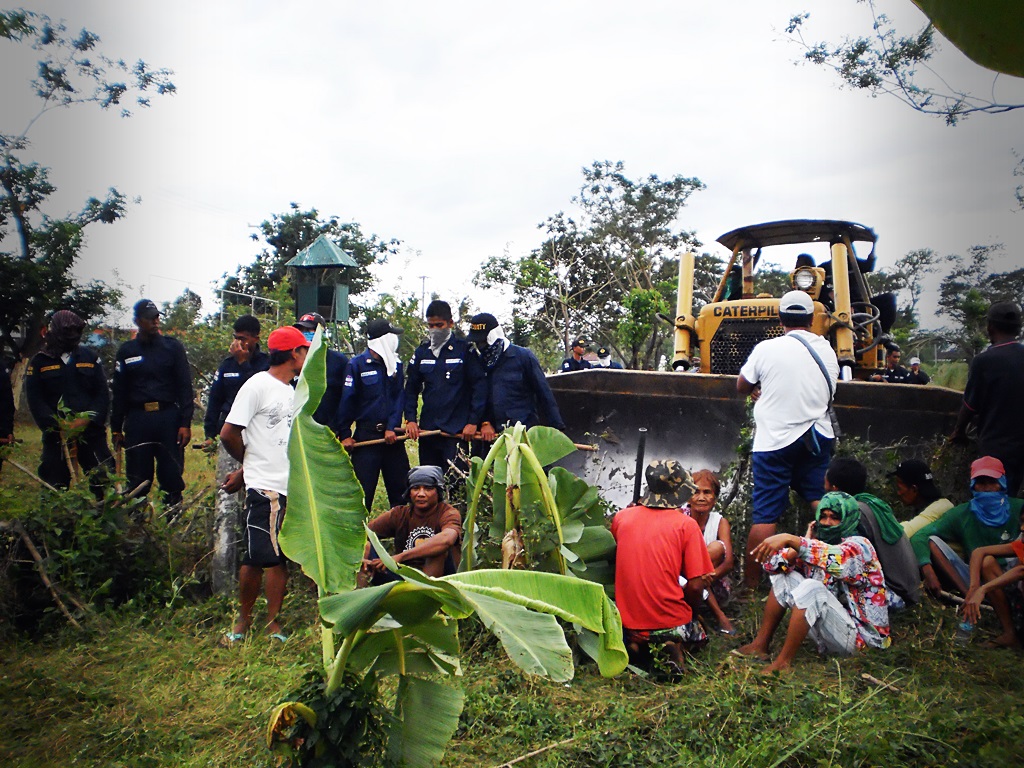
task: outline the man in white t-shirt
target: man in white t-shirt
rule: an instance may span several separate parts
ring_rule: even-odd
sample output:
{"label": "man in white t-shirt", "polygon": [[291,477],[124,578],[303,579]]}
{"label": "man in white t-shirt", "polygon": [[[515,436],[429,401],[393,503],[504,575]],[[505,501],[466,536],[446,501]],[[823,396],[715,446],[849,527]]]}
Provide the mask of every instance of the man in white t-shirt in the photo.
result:
{"label": "man in white t-shirt", "polygon": [[286,560],[281,552],[277,539],[285,511],[289,469],[287,449],[293,415],[293,380],[301,371],[310,343],[298,329],[289,326],[274,330],[269,336],[270,368],[249,378],[238,391],[220,434],[222,444],[231,456],[242,463],[242,469],[227,475],[223,489],[233,493],[244,483],[246,490],[246,554],[239,572],[240,614],[231,631],[224,636],[227,645],[243,640],[252,623],[252,610],[266,575],[264,590],[267,601],[266,635],[283,642],[287,639],[276,619],[284,598],[287,577]]}
{"label": "man in white t-shirt", "polygon": [[[779,316],[786,335],[757,343],[741,370],[737,382],[738,394],[753,396],[755,425],[752,460],[753,478],[753,506],[752,525],[747,539],[744,587],[755,589],[763,572],[750,553],[767,537],[776,533],[777,523],[787,508],[790,487],[814,507],[823,494],[823,481],[831,456],[835,435],[827,411],[839,374],[838,359],[827,340],[809,330],[814,314],[814,304],[809,295],[801,291],[790,291],[780,299]],[[801,339],[814,350],[828,374],[828,381],[810,351]]]}

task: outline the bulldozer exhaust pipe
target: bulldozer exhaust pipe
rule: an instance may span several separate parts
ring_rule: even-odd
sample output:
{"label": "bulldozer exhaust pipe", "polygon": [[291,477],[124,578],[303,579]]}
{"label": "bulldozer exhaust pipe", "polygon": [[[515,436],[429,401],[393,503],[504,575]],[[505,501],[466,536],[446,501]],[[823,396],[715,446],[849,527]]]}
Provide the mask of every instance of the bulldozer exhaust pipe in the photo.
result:
{"label": "bulldozer exhaust pipe", "polygon": [[638,428],[639,437],[635,467],[633,502],[634,505],[638,503],[641,495],[642,484],[647,433],[647,428]]}

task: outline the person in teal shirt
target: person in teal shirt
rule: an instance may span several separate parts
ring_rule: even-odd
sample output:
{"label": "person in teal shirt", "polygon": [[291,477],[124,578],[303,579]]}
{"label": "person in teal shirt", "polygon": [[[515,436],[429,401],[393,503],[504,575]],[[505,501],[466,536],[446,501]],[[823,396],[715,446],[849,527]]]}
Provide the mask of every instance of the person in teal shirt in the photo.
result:
{"label": "person in teal shirt", "polygon": [[961,544],[968,562],[973,551],[981,547],[1008,543],[1017,537],[1019,532],[1018,521],[1024,504],[1024,500],[1008,496],[1005,468],[1000,460],[986,455],[971,464],[971,480],[972,500],[950,510],[939,519],[918,531],[911,540],[926,589],[935,596],[942,590],[943,582],[966,596],[970,579],[969,565],[949,547],[948,541]]}

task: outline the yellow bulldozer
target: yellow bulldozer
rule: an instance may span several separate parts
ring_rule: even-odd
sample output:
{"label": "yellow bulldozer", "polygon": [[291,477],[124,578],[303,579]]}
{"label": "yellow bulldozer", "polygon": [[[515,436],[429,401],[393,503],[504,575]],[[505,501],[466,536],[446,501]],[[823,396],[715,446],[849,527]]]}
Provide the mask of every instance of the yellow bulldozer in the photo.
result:
{"label": "yellow bulldozer", "polygon": [[[799,254],[789,277],[792,289],[806,291],[814,301],[815,315],[811,330],[830,339],[841,365],[841,377],[834,404],[844,434],[887,444],[902,444],[906,454],[952,431],[961,400],[959,392],[932,385],[892,384],[868,380],[883,369],[888,332],[897,315],[894,295],[872,293],[869,280],[875,264],[876,233],[861,224],[835,220],[786,220],[753,225],[730,231],[716,240],[732,253],[712,301],[693,314],[694,254],[688,253],[681,258],[676,318],[665,318],[675,327],[672,372],[595,369],[555,375],[548,379],[573,440],[597,442],[599,451],[569,459],[570,467],[601,487],[609,501],[625,505],[635,496],[639,453],[651,458],[678,458],[686,467],[720,470],[735,458],[741,430],[748,419],[745,399],[736,394],[736,376],[757,342],[783,333],[778,317],[779,297],[757,292],[756,268],[765,247],[827,245],[829,257],[816,264],[813,255]],[[866,257],[857,256],[856,246],[871,247]]]}

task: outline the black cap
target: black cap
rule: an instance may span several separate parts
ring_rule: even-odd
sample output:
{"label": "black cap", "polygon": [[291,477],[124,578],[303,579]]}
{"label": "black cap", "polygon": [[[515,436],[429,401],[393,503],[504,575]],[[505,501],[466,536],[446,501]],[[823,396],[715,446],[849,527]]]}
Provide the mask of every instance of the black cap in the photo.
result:
{"label": "black cap", "polygon": [[366,334],[368,339],[373,340],[389,334],[401,335],[404,331],[400,328],[391,325],[389,321],[383,318],[377,318],[369,321],[366,326]]}
{"label": "black cap", "polygon": [[318,326],[326,326],[327,324],[323,316],[315,312],[311,312],[303,315],[293,326],[297,328],[308,331],[315,331]]}
{"label": "black cap", "polygon": [[888,473],[888,477],[897,477],[905,484],[909,486],[916,486],[923,496],[937,498],[941,495],[934,481],[934,477],[927,463],[919,459],[909,459],[900,463],[894,471]]}
{"label": "black cap", "polygon": [[580,336],[576,338],[573,342],[572,346],[575,347],[579,346],[585,349],[585,350],[590,349],[590,341],[585,337]]}
{"label": "black cap", "polygon": [[1022,322],[1022,315],[1020,306],[1013,302],[998,302],[991,305],[987,314],[987,320],[1000,325],[1021,327]]}
{"label": "black cap", "polygon": [[486,341],[488,333],[492,330],[498,327],[499,324],[494,315],[487,313],[480,313],[471,317],[468,339],[472,342],[482,342]]}
{"label": "black cap", "polygon": [[135,319],[141,319],[152,320],[157,318],[161,314],[157,306],[152,300],[146,299],[140,299],[134,306],[133,311]]}
{"label": "black cap", "polygon": [[610,352],[607,348],[602,346],[597,349],[596,353],[599,358],[602,358],[610,356]]}

